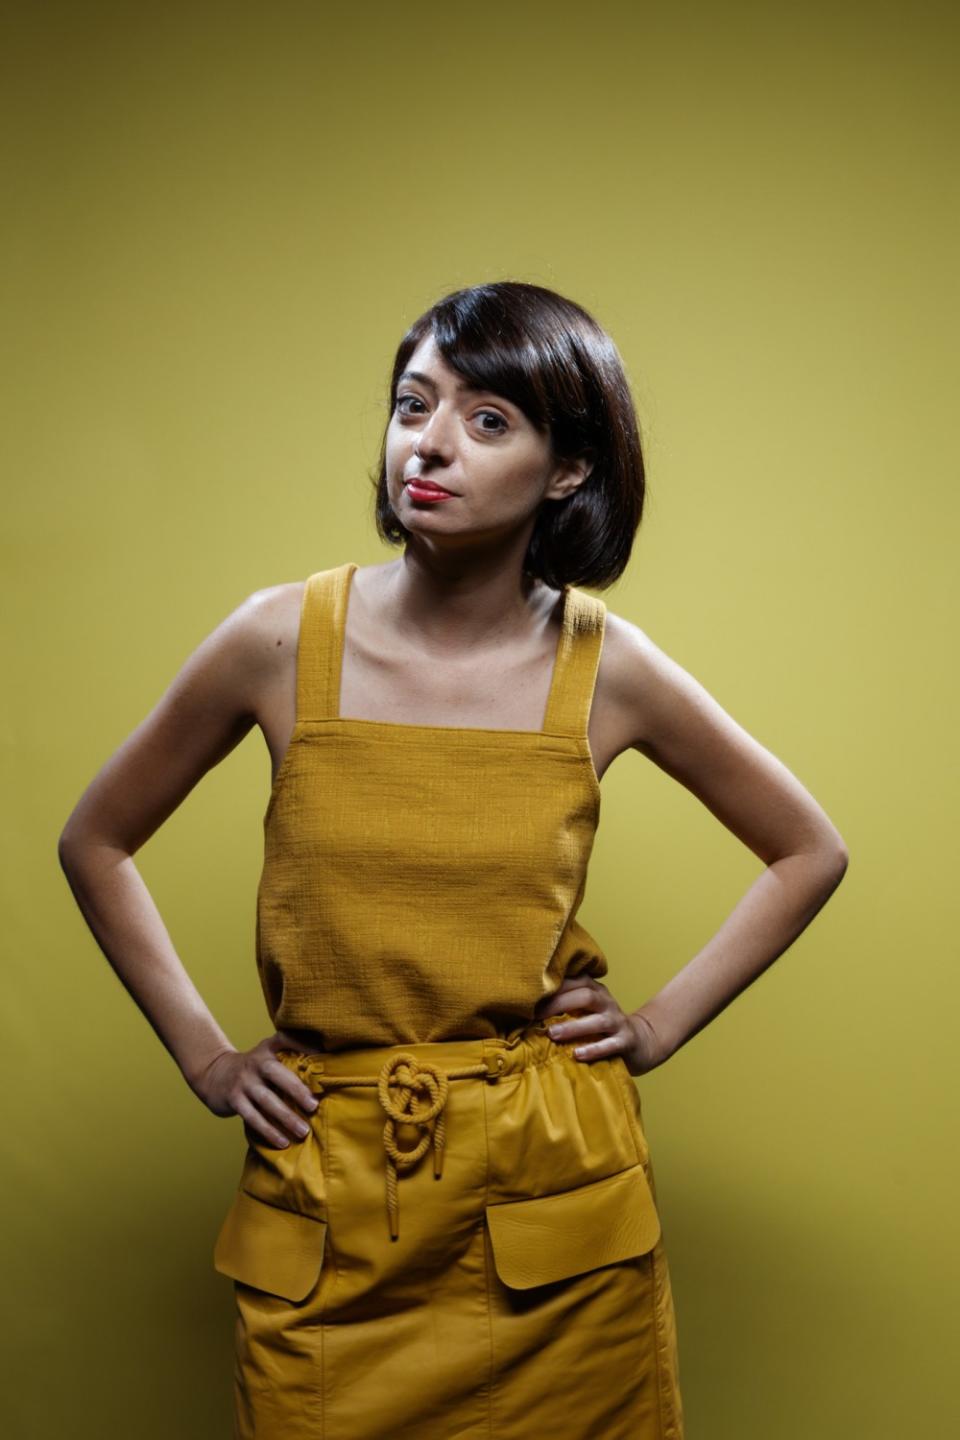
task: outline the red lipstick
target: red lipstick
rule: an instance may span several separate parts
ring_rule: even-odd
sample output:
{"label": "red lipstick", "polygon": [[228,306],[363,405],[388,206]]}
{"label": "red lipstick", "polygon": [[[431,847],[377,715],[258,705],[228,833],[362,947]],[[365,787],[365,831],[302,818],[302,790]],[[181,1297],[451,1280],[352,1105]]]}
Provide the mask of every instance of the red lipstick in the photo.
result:
{"label": "red lipstick", "polygon": [[406,482],[406,488],[411,497],[415,500],[436,501],[448,498],[453,498],[453,493],[430,481],[418,477]]}

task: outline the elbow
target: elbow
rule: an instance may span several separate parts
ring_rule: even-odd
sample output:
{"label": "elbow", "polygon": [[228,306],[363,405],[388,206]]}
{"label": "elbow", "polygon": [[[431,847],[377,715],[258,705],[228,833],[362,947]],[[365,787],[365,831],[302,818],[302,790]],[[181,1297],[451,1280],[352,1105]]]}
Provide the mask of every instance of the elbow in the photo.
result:
{"label": "elbow", "polygon": [[58,836],[57,845],[57,858],[62,871],[66,874],[69,870],[73,848],[71,838],[68,827],[65,827]]}
{"label": "elbow", "polygon": [[66,874],[75,866],[83,845],[82,839],[72,814],[66,822],[57,839],[57,857],[62,870]]}
{"label": "elbow", "polygon": [[834,891],[843,879],[849,864],[849,851],[841,836],[835,832],[818,840],[815,844],[794,853],[797,858],[802,860],[810,876],[811,883],[827,896]]}
{"label": "elbow", "polygon": [[848,867],[849,861],[849,852],[841,834],[831,827],[829,832],[820,834],[812,842],[785,853],[803,861],[809,870],[831,889],[841,882]]}
{"label": "elbow", "polygon": [[826,863],[832,883],[831,888],[836,888],[843,879],[849,864],[849,851],[842,837],[837,833],[831,842],[826,852]]}
{"label": "elbow", "polygon": [[105,851],[109,851],[112,858],[132,856],[133,850],[124,839],[116,839],[109,835],[92,829],[87,819],[81,820],[71,815],[57,838],[57,855],[62,870],[68,877],[86,868],[87,864]]}
{"label": "elbow", "polygon": [[831,889],[836,887],[844,877],[849,864],[849,851],[844,839],[834,823],[827,816],[822,816],[818,834],[809,852],[816,857],[815,862],[817,869],[822,871],[826,882]]}

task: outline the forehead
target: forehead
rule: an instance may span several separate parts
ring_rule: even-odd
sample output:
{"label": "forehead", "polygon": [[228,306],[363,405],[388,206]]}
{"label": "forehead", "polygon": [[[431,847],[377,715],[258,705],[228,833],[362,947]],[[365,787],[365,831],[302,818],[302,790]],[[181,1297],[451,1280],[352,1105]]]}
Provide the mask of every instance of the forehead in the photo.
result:
{"label": "forehead", "polygon": [[424,369],[439,369],[452,373],[449,366],[437,347],[432,330],[421,340],[412,353],[407,363],[407,368]]}
{"label": "forehead", "polygon": [[409,357],[404,370],[398,378],[398,382],[407,379],[433,381],[447,385],[458,392],[473,393],[494,393],[471,384],[449,365],[437,347],[432,332],[421,341]]}

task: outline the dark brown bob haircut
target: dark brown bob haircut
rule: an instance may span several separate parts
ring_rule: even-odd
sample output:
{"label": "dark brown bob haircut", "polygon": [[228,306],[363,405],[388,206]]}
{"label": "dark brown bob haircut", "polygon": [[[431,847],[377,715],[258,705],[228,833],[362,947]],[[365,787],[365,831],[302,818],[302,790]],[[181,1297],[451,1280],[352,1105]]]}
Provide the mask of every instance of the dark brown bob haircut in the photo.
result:
{"label": "dark brown bob haircut", "polygon": [[[389,415],[395,410],[398,381],[415,349],[432,331],[437,348],[449,366],[474,387],[500,395],[515,404],[550,441],[556,460],[592,457],[593,467],[583,484],[565,498],[544,500],[524,558],[523,570],[555,589],[568,584],[604,590],[624,572],[642,516],[645,493],[645,471],[638,421],[621,357],[612,339],[584,308],[551,290],[524,282],[504,281],[459,289],[443,297],[409,327],[396,352],[390,384]],[[388,544],[403,545],[411,536],[389,503],[386,479],[386,429],[381,446],[378,473],[370,477],[376,488],[375,515],[378,533]]]}

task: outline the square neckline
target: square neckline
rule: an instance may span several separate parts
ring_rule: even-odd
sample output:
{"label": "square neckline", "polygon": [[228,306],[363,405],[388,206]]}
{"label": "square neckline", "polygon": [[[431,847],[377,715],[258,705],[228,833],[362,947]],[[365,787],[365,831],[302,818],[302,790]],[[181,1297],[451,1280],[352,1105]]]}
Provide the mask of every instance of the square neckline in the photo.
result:
{"label": "square neckline", "polygon": [[554,656],[543,720],[537,729],[476,726],[431,725],[419,723],[392,721],[361,717],[344,717],[341,712],[341,700],[347,613],[355,573],[359,568],[358,562],[347,562],[341,596],[341,607],[335,642],[334,662],[335,686],[333,712],[329,718],[336,724],[387,727],[393,729],[445,734],[466,734],[543,737],[552,735],[545,725],[552,711],[559,683],[559,672],[562,667],[563,643],[569,620],[569,584],[564,584],[562,592],[561,623]]}

